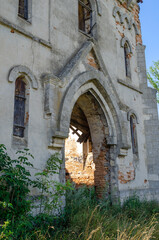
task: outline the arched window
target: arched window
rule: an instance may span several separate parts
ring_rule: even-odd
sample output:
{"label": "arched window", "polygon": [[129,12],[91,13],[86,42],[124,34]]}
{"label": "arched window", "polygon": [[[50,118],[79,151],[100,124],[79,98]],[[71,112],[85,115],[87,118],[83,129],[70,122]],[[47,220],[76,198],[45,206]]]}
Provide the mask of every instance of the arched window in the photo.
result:
{"label": "arched window", "polygon": [[13,125],[12,144],[17,147],[27,147],[28,141],[29,118],[29,100],[31,91],[33,95],[34,91],[38,89],[38,81],[28,67],[20,65],[17,65],[10,69],[8,76],[8,82],[13,83],[14,83],[15,88],[13,90],[14,105],[13,114]]}
{"label": "arched window", "polygon": [[133,154],[137,154],[138,152],[137,136],[136,125],[136,119],[133,114],[132,116],[131,114],[130,119],[130,124],[131,136],[132,146],[132,150]]}
{"label": "arched window", "polygon": [[13,135],[16,136],[23,138],[24,136],[24,132],[25,128],[24,124],[25,118],[25,110],[26,92],[26,84],[23,77],[20,77],[16,79],[15,85],[15,89],[14,106],[14,120],[13,131]]}
{"label": "arched window", "polygon": [[18,15],[23,18],[27,20],[28,20],[28,0],[19,0],[19,4]]}
{"label": "arched window", "polygon": [[91,34],[92,28],[93,28],[92,23],[92,8],[89,0],[78,0],[78,10],[79,26],[79,30],[80,30],[88,34]]}
{"label": "arched window", "polygon": [[125,63],[125,67],[126,77],[130,77],[129,78],[131,77],[131,73],[130,60],[130,54],[129,47],[127,43],[127,41],[124,46],[124,53]]}

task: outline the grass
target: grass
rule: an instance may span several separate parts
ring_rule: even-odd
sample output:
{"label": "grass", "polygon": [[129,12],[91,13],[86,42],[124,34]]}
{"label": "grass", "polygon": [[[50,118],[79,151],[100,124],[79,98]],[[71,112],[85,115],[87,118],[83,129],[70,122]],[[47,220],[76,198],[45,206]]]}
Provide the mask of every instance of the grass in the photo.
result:
{"label": "grass", "polygon": [[91,189],[90,191],[84,187],[77,192],[75,190],[70,193],[67,197],[67,205],[65,214],[66,214],[67,223],[64,228],[59,230],[55,228],[55,236],[51,239],[60,240],[64,239],[74,240],[78,239],[85,240],[110,240],[108,239],[127,240],[131,239],[134,240],[140,240],[159,239],[159,207],[158,203],[154,202],[140,202],[138,198],[134,196],[129,199],[124,203],[122,207],[119,204],[111,206],[110,201],[102,201],[97,203],[94,196],[94,194]]}
{"label": "grass", "polygon": [[109,201],[97,201],[95,195],[94,188],[89,189],[85,187],[83,187],[77,190],[72,190],[67,193],[67,198],[66,207],[63,215],[57,217],[44,214],[34,217],[29,216],[24,219],[20,219],[18,223],[11,229],[14,233],[14,239],[34,240],[45,240],[49,239],[60,240],[130,240],[144,240],[159,239],[159,204],[155,202],[149,202],[145,201],[141,202],[138,198],[134,196],[125,201],[122,207],[118,204],[112,206]]}

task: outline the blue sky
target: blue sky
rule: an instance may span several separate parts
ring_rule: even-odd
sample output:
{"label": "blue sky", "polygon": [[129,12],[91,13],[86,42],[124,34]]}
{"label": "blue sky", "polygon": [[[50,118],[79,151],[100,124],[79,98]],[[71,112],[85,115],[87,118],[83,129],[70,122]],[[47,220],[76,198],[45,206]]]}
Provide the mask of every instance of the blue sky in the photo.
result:
{"label": "blue sky", "polygon": [[142,32],[143,44],[146,45],[146,60],[147,70],[153,63],[153,61],[155,61],[159,60],[159,0],[143,0],[143,2],[144,3],[140,4],[140,14],[141,28]]}

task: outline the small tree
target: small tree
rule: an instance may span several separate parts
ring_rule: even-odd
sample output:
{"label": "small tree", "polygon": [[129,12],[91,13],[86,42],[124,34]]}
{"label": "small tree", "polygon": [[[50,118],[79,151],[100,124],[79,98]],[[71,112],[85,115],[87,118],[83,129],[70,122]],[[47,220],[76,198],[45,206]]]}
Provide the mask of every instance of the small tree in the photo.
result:
{"label": "small tree", "polygon": [[157,91],[157,101],[159,104],[159,61],[155,62],[153,62],[153,66],[151,66],[147,72],[147,77],[150,83]]}

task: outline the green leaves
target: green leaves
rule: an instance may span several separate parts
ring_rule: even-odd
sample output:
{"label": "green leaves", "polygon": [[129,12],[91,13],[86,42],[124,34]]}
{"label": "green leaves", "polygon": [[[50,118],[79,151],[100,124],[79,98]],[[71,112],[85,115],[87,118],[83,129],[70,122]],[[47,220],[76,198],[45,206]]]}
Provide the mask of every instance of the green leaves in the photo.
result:
{"label": "green leaves", "polygon": [[71,183],[67,182],[66,184],[63,184],[52,179],[53,175],[58,174],[61,167],[62,161],[60,158],[58,153],[56,153],[52,155],[51,156],[46,163],[45,169],[41,172],[35,174],[35,176],[37,176],[34,187],[38,187],[40,191],[39,199],[40,201],[40,209],[45,213],[50,214],[53,212],[59,212],[61,207],[63,203],[62,198],[67,190],[72,189],[71,187],[72,187]]}
{"label": "green leaves", "polygon": [[47,161],[46,165],[46,169],[48,170],[50,174],[58,174],[60,169],[61,169],[62,160],[60,158],[58,153],[56,153],[50,157]]}
{"label": "green leaves", "polygon": [[149,68],[149,71],[147,71],[147,77],[150,83],[157,91],[157,101],[159,104],[159,61],[155,62],[153,62],[154,65]]}
{"label": "green leaves", "polygon": [[[30,168],[33,168],[33,164],[29,161],[34,157],[30,154],[28,149],[24,149],[23,151],[17,151],[17,159],[11,159],[7,153],[5,146],[1,144],[0,147],[0,172],[1,170],[0,179],[0,215],[3,222],[7,219],[9,219],[9,223],[4,223],[0,230],[0,239],[12,239],[12,231],[13,229],[15,239],[21,239],[17,237],[20,232],[25,235],[25,231],[24,228],[32,229],[33,228],[32,224],[28,220],[28,215],[31,210],[31,208],[40,207],[40,212],[46,213],[48,218],[48,215],[60,213],[63,205],[64,205],[64,196],[66,191],[72,189],[72,185],[68,182],[64,184],[54,180],[55,174],[58,178],[59,171],[61,167],[62,161],[57,153],[51,156],[46,163],[45,169],[35,174],[36,179],[32,180],[30,172]],[[35,206],[30,204],[32,203],[27,199],[31,188],[34,190],[36,187],[36,192],[38,192],[38,196],[31,198],[32,202],[33,202],[35,198]]]}
{"label": "green leaves", "polygon": [[[18,151],[16,154],[18,155],[17,159],[11,159],[7,153],[5,146],[2,143],[0,146],[0,168],[1,172],[0,179],[0,201],[4,202],[7,204],[5,210],[2,211],[2,217],[6,217],[10,219],[19,218],[17,217],[21,214],[26,214],[30,208],[30,204],[31,203],[26,200],[27,194],[30,192],[29,187],[33,185],[33,181],[31,179],[31,175],[27,167],[33,167],[28,158],[28,157],[32,158],[34,157],[30,154],[28,149],[24,149],[24,151]],[[12,208],[10,207],[13,206]]]}
{"label": "green leaves", "polygon": [[10,223],[9,221],[5,221],[3,225],[0,225],[0,226],[2,229],[1,233],[0,234],[0,240],[2,239],[7,240],[12,240],[13,238],[12,239],[13,234],[14,233],[9,230],[8,231],[8,227]]}

